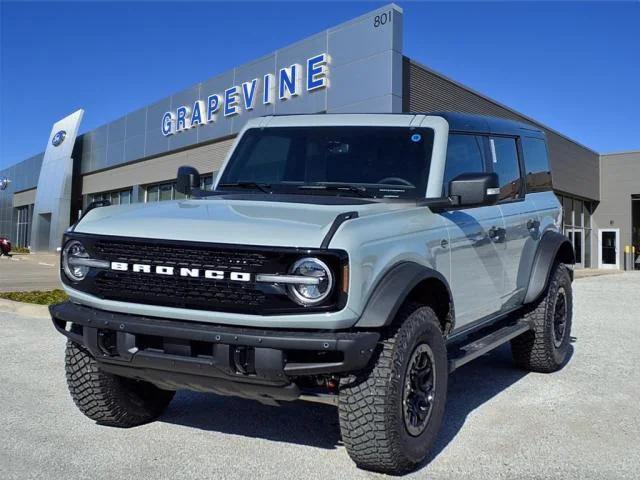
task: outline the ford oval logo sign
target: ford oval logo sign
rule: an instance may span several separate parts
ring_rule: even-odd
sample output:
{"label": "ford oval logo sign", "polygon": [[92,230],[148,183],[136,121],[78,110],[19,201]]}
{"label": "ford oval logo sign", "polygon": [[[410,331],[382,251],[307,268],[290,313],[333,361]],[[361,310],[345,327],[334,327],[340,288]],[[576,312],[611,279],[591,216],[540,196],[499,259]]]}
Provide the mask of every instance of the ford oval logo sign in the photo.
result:
{"label": "ford oval logo sign", "polygon": [[1,179],[0,177],[0,190],[4,190],[7,189],[8,186],[11,181],[6,177],[2,177]]}
{"label": "ford oval logo sign", "polygon": [[63,142],[66,137],[66,132],[65,130],[61,130],[55,134],[52,140],[52,145],[56,147],[60,145]]}

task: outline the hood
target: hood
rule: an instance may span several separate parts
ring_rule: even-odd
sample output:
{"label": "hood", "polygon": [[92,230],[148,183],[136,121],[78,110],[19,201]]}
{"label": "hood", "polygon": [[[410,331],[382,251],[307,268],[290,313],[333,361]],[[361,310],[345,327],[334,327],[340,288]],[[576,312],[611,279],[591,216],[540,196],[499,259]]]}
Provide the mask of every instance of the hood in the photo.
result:
{"label": "hood", "polygon": [[165,239],[248,245],[255,245],[318,248],[339,213],[357,211],[360,216],[383,212],[398,207],[388,203],[369,203],[353,205],[345,205],[242,200],[219,199],[189,200],[104,207],[91,210],[75,227],[75,232],[84,233],[128,237]]}

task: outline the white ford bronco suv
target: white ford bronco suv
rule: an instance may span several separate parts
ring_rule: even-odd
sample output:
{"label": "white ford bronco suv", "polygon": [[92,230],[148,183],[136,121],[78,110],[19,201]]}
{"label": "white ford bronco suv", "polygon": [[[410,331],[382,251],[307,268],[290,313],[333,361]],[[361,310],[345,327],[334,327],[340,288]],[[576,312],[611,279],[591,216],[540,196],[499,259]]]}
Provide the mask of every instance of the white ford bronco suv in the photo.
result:
{"label": "white ford bronco suv", "polygon": [[50,307],[55,329],[67,336],[66,369],[70,394],[83,414],[102,424],[129,428],[160,416],[178,388],[212,392],[273,403],[300,399],[336,404],[343,441],[351,458],[362,468],[396,474],[412,469],[425,459],[438,434],[445,409],[448,375],[456,368],[509,341],[517,367],[538,372],[554,372],[569,359],[572,312],[573,247],[561,231],[561,207],[554,194],[544,133],[536,127],[496,118],[450,113],[422,114],[336,114],[272,116],[250,120],[239,135],[211,190],[199,190],[199,173],[191,167],[180,167],[176,187],[187,197],[183,200],[121,206],[92,205],[63,238],[60,276],[71,301]]}

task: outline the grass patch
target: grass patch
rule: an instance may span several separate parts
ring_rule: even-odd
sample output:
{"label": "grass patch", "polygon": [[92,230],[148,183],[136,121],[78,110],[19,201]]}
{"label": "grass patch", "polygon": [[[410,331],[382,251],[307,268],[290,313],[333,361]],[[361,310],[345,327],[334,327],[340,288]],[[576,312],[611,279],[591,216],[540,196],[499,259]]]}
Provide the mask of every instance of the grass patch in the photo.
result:
{"label": "grass patch", "polygon": [[43,305],[49,305],[66,301],[68,298],[67,294],[62,289],[56,289],[51,291],[38,291],[16,292],[0,292],[0,298],[6,299],[19,302]]}
{"label": "grass patch", "polygon": [[17,246],[15,247],[13,247],[11,253],[24,254],[29,254],[30,252],[29,248]]}

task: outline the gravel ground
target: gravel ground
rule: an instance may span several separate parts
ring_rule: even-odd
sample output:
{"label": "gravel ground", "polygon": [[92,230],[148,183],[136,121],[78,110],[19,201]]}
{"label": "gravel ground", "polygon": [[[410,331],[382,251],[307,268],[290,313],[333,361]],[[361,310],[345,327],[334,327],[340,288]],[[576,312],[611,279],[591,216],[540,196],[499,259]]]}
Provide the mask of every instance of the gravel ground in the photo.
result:
{"label": "gravel ground", "polygon": [[[3,334],[0,338],[0,473],[3,479],[55,478],[75,479],[170,478],[306,478],[375,478],[380,476],[355,469],[340,442],[337,415],[332,407],[297,402],[279,407],[264,406],[254,402],[186,392],[179,393],[164,416],[155,423],[127,430],[97,426],[77,412],[66,391],[63,369],[63,341],[46,320],[0,313]],[[408,477],[436,479],[637,479],[640,466],[640,376],[636,366],[640,364],[640,324],[636,315],[640,308],[640,272],[619,275],[587,278],[575,282],[574,355],[565,369],[552,375],[526,374],[511,367],[509,347],[502,348],[458,370],[452,377],[445,424],[430,463]]]}

